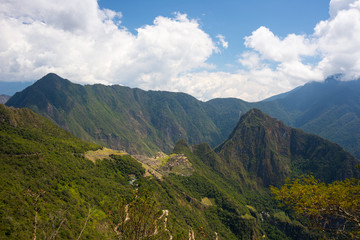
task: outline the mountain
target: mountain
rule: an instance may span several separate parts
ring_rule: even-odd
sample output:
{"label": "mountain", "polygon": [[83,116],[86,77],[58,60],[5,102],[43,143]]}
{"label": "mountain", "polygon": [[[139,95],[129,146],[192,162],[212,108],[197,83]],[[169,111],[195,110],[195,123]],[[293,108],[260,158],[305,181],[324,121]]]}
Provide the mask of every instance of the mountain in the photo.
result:
{"label": "mountain", "polygon": [[[285,97],[263,105],[264,111],[272,116],[283,120],[291,126],[302,129],[308,132],[316,134],[337,143],[342,146],[348,151],[358,158],[360,158],[360,80],[348,81],[339,81],[336,76],[327,78],[323,83],[315,82],[309,83],[298,89],[292,92]],[[276,112],[272,110],[277,108],[282,110]]]}
{"label": "mountain", "polygon": [[[49,120],[27,109],[18,109],[0,105],[0,179],[2,183],[0,198],[3,207],[0,210],[0,235],[5,239],[51,238],[66,239],[84,238],[91,239],[113,239],[128,235],[130,239],[140,239],[135,235],[141,225],[142,233],[157,239],[189,239],[189,235],[195,235],[196,239],[206,238],[217,239],[261,239],[265,237],[269,239],[318,239],[317,235],[308,231],[303,225],[303,221],[278,208],[270,194],[267,185],[274,183],[283,183],[283,175],[277,180],[272,174],[277,169],[290,169],[284,174],[299,174],[311,171],[317,176],[330,181],[344,177],[359,176],[359,170],[353,166],[360,162],[343,151],[339,146],[322,139],[285,126],[280,122],[255,109],[243,115],[227,141],[214,150],[206,142],[190,146],[184,139],[177,142],[171,155],[157,158],[146,164],[123,152],[102,148],[98,145],[85,142],[65,131]],[[162,178],[152,172],[154,164],[159,164]],[[247,156],[253,156],[250,162],[255,164],[245,164]],[[269,167],[267,156],[272,156]],[[243,140],[250,136],[249,141]]]}
{"label": "mountain", "polygon": [[338,145],[315,135],[308,134],[301,130],[288,127],[282,122],[268,116],[257,109],[253,109],[242,116],[240,120],[228,139],[214,150],[224,160],[222,163],[227,172],[232,173],[232,177],[241,184],[250,186],[255,183],[257,185],[266,186],[273,185],[278,186],[283,184],[286,178],[291,177],[297,177],[302,174],[312,173],[317,178],[327,182],[353,177],[360,178],[360,172],[356,167],[360,161],[345,151]]}
{"label": "mountain", "polygon": [[7,101],[11,96],[5,95],[6,94],[1,94],[0,97],[0,104],[5,104]]}
{"label": "mountain", "polygon": [[337,80],[336,75],[323,82],[312,82],[288,92],[260,102],[250,103],[235,98],[215,99],[205,102],[201,102],[187,94],[158,91],[146,91],[119,86],[89,85],[84,86],[72,83],[54,74],[49,74],[31,86],[10,98],[6,104],[15,107],[27,107],[44,116],[51,119],[63,128],[84,140],[95,142],[116,149],[123,149],[131,153],[138,154],[154,155],[158,150],[169,153],[179,139],[185,139],[190,145],[207,142],[213,147],[219,145],[227,138],[242,115],[252,108],[257,108],[265,113],[282,121],[289,126],[302,129],[309,133],[316,134],[340,145],[356,157],[360,159],[360,80],[344,82]]}
{"label": "mountain", "polygon": [[9,106],[30,108],[36,112],[51,119],[66,130],[85,140],[96,142],[117,149],[124,149],[131,153],[139,153],[151,155],[160,150],[170,152],[178,139],[184,138],[191,144],[206,142],[216,144],[222,141],[222,136],[203,108],[201,102],[187,94],[151,91],[146,91],[119,86],[89,85],[84,86],[72,83],[54,74],[48,74],[33,85],[14,95],[6,104]]}
{"label": "mountain", "polygon": [[[0,179],[2,183],[0,198],[2,206],[0,210],[0,235],[5,239],[26,239],[30,238],[47,239],[73,239],[78,238],[95,239],[113,239],[120,238],[138,239],[146,234],[153,239],[189,239],[189,233],[198,239],[207,237],[213,239],[261,239],[265,234],[270,239],[287,238],[286,233],[282,232],[273,221],[279,221],[279,210],[270,205],[263,204],[260,209],[269,212],[264,216],[239,190],[239,186],[226,180],[203,161],[203,150],[212,150],[206,143],[190,147],[183,139],[177,143],[171,158],[177,154],[182,154],[181,159],[194,170],[189,174],[170,174],[160,179],[147,173],[133,157],[124,153],[103,149],[99,146],[85,142],[73,136],[50,121],[27,109],[16,109],[0,105]],[[285,226],[305,238],[310,236],[304,227],[289,219]],[[253,194],[264,202],[271,203],[271,199],[266,195]],[[104,152],[110,152],[105,158]]]}
{"label": "mountain", "polygon": [[252,103],[247,103],[238,99],[214,99],[205,103],[211,114],[209,115],[216,124],[222,134],[222,136],[231,132],[230,126],[234,126],[237,123],[239,115],[254,107],[259,109],[269,115],[282,121],[289,126],[302,129],[309,133],[316,134],[340,145],[356,157],[360,159],[360,79],[351,81],[339,81],[337,76],[331,76],[323,82],[310,82],[289,92],[275,96],[260,102]]}
{"label": "mountain", "polygon": [[[236,209],[232,216],[240,218],[241,214],[251,214],[243,205],[243,198],[236,193],[229,195],[201,174],[196,173],[184,176],[174,174],[161,180],[147,174],[141,164],[128,154],[107,149],[103,149],[99,146],[85,142],[73,136],[45,118],[36,114],[28,109],[16,109],[0,105],[0,178],[2,186],[0,190],[0,233],[1,239],[78,239],[82,238],[87,239],[138,239],[147,233],[149,239],[188,239],[190,233],[200,238],[201,234],[206,234],[212,238],[217,235],[223,239],[236,239],[245,233],[250,234],[252,230],[259,234],[258,224],[245,219],[241,221],[252,227],[242,233],[230,230],[226,221],[229,217],[218,215],[218,209],[225,213]],[[210,189],[222,205],[216,206],[215,199],[200,198]],[[197,189],[197,185],[184,185],[186,181],[196,184],[205,184],[207,188]],[[238,196],[237,200],[231,200],[234,194]],[[210,176],[219,178],[213,171]],[[199,167],[194,163],[195,170]]]}
{"label": "mountain", "polygon": [[[287,126],[282,122],[270,117],[257,109],[252,109],[242,116],[228,138],[214,150],[206,143],[195,145],[191,147],[184,141],[178,142],[174,149],[174,153],[182,153],[190,159],[197,170],[196,174],[206,177],[208,184],[200,183],[199,179],[190,181],[193,176],[185,180],[184,188],[191,192],[195,188],[202,193],[201,197],[213,198],[217,195],[206,186],[214,184],[229,194],[240,194],[234,198],[241,200],[250,211],[251,220],[262,219],[256,229],[261,229],[266,237],[270,239],[316,239],[320,237],[306,231],[300,223],[304,221],[293,217],[290,212],[283,212],[277,208],[268,188],[270,185],[277,186],[284,185],[286,177],[298,177],[303,174],[311,174],[322,181],[329,182],[354,177],[359,179],[360,175],[359,165],[360,161],[345,151],[340,146],[320,137]],[[238,225],[236,216],[226,212],[230,228],[233,232],[244,231],[244,223]],[[245,228],[256,235],[249,236],[239,235],[245,238],[259,238],[259,231],[255,234],[254,225],[246,223]],[[222,204],[221,209],[229,209]]]}

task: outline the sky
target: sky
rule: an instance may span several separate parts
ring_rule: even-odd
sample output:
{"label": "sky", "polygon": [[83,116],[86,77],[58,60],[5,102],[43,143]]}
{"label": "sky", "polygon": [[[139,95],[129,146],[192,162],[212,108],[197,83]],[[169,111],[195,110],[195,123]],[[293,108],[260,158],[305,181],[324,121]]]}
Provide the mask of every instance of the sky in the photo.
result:
{"label": "sky", "polygon": [[100,83],[109,85],[116,84],[148,90],[162,90],[188,93],[203,101],[221,97],[234,97],[249,101],[258,101],[277,94],[291,90],[310,81],[322,81],[328,76],[342,72],[344,81],[359,78],[360,74],[360,0],[251,0],[151,0],[61,0],[0,0],[0,81],[4,82],[35,81],[51,71],[75,83],[88,84]]}

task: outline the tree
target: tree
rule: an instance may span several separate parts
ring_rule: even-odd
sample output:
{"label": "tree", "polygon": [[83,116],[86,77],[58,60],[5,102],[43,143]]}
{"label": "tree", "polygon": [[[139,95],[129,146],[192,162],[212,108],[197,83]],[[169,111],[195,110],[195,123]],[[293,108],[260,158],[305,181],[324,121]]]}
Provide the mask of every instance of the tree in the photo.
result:
{"label": "tree", "polygon": [[360,239],[360,180],[356,179],[348,179],[341,181],[336,181],[330,184],[326,184],[316,179],[313,176],[310,175],[306,176],[302,176],[298,179],[288,180],[282,188],[270,187],[272,192],[277,200],[281,201],[283,205],[287,206],[294,210],[297,214],[302,215],[310,219],[314,226],[319,227],[324,231],[339,234],[344,234],[348,237]]}
{"label": "tree", "polygon": [[125,198],[121,197],[115,202],[105,203],[104,207],[108,215],[110,224],[117,238],[122,240],[161,239],[173,239],[172,235],[168,229],[167,225],[168,217],[168,210],[160,210],[160,207],[157,201],[147,192],[143,193],[139,197],[137,191],[135,196],[128,204]]}

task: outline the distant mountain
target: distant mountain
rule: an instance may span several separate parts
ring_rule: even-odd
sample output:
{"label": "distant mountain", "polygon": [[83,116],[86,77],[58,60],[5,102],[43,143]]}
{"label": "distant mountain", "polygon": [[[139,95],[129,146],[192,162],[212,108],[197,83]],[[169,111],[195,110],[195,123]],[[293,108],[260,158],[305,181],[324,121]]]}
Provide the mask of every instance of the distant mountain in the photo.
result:
{"label": "distant mountain", "polygon": [[191,144],[206,142],[217,144],[223,139],[218,129],[204,110],[202,103],[189,95],[181,93],[146,91],[119,86],[89,85],[84,86],[72,83],[54,74],[48,74],[33,85],[18,93],[8,100],[7,105],[17,107],[27,107],[44,116],[50,118],[66,130],[85,140],[97,142],[116,149],[124,149],[131,153],[141,153],[151,155],[160,150],[170,152],[178,139],[184,138]]}
{"label": "distant mountain", "polygon": [[317,178],[327,182],[353,177],[360,178],[360,171],[356,167],[360,161],[346,152],[338,145],[315,135],[308,134],[300,130],[288,127],[282,122],[270,117],[256,109],[252,109],[242,117],[228,139],[214,150],[224,161],[221,163],[223,168],[233,176],[239,183],[251,186],[254,182],[263,186],[276,185],[281,185],[287,177],[299,176],[301,174],[311,173]]}
{"label": "distant mountain", "polygon": [[234,126],[237,122],[237,117],[253,107],[260,109],[267,114],[280,120],[286,124],[293,127],[302,129],[309,133],[313,133],[339,144],[356,157],[360,159],[360,79],[351,81],[339,81],[337,76],[328,77],[324,82],[311,82],[286,93],[278,95],[260,102],[252,103],[248,103],[238,99],[214,99],[205,103],[211,114],[209,115],[216,124],[223,136],[231,132],[230,126]]}
{"label": "distant mountain", "polygon": [[342,146],[348,151],[360,159],[360,80],[348,81],[338,81],[336,76],[326,79],[323,83],[315,82],[309,83],[297,89],[289,94],[285,97],[271,102],[266,103],[261,107],[264,111],[272,116],[283,120],[291,126],[303,129],[308,132],[316,134],[337,143]]}
{"label": "distant mountain", "polygon": [[205,102],[201,102],[187,94],[158,91],[146,91],[119,86],[89,85],[84,86],[72,83],[54,74],[49,74],[38,81],[33,85],[11,97],[6,105],[17,107],[27,107],[44,116],[48,117],[65,129],[83,139],[103,144],[111,148],[124,149],[131,153],[143,153],[151,155],[160,150],[169,153],[177,141],[183,138],[191,145],[207,141],[211,147],[215,147],[227,138],[237,123],[240,116],[252,108],[257,108],[269,115],[282,121],[289,126],[303,129],[307,132],[316,134],[339,144],[356,157],[360,159],[360,80],[344,82],[338,81],[336,76],[332,77],[321,83],[317,82],[312,82],[288,92],[260,102],[250,103],[235,98],[215,99]]}
{"label": "distant mountain", "polygon": [[7,101],[11,96],[5,95],[6,94],[1,94],[0,97],[0,104],[5,104]]}

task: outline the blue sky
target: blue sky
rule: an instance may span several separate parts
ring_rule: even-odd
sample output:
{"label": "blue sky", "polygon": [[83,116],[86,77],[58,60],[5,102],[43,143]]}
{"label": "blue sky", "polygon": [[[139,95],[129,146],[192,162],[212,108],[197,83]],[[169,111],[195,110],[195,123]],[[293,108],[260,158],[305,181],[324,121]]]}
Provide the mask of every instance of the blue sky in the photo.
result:
{"label": "blue sky", "polygon": [[261,26],[265,26],[272,30],[275,34],[281,37],[286,37],[289,33],[304,34],[312,34],[314,27],[319,21],[329,18],[329,1],[327,0],[262,0],[228,0],[224,1],[216,0],[185,0],[181,1],[156,0],[152,1],[144,0],[123,1],[109,0],[99,0],[100,7],[112,9],[122,13],[121,23],[136,35],[136,29],[145,25],[151,24],[157,16],[161,16],[172,17],[175,12],[187,14],[189,18],[198,20],[202,29],[213,37],[219,34],[225,36],[227,42],[229,42],[229,46],[227,50],[213,56],[208,60],[221,68],[228,71],[235,70],[225,66],[228,64],[234,64],[241,52],[245,51],[244,41],[244,37],[250,35],[255,30]]}
{"label": "blue sky", "polygon": [[207,100],[222,97],[234,97],[249,101],[258,101],[271,96],[291,90],[310,81],[322,81],[331,74],[343,73],[343,81],[360,78],[360,0],[294,0],[210,1],[120,0],[61,0],[1,0],[0,5],[0,81],[15,82],[35,81],[49,72],[53,72],[74,82],[85,84],[117,84],[149,90],[162,90],[188,93],[201,100]]}

